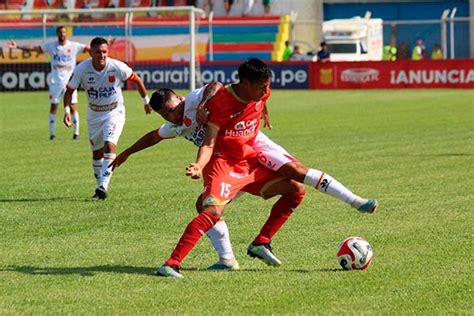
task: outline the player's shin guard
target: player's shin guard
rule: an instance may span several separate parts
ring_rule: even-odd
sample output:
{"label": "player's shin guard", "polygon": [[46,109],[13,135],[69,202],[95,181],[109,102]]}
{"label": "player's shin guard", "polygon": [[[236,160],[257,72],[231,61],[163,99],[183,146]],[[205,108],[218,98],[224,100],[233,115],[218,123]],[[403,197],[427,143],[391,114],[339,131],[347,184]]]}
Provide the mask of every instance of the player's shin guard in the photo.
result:
{"label": "player's shin guard", "polygon": [[207,233],[208,236],[220,259],[231,260],[235,258],[232,248],[230,240],[230,236],[227,224],[224,220],[219,220]]}
{"label": "player's shin guard", "polygon": [[171,266],[180,266],[181,263],[187,255],[195,246],[198,242],[202,235],[206,233],[210,229],[217,223],[219,219],[217,217],[206,211],[203,211],[190,222],[185,230],[176,247],[172,253],[170,257],[165,264]]}
{"label": "player's shin guard", "polygon": [[274,205],[272,209],[269,217],[264,225],[261,229],[260,232],[252,244],[255,245],[270,244],[272,238],[279,230],[288,219],[293,213],[295,208],[297,208],[302,201],[304,197],[304,193],[298,192],[293,193],[285,195],[280,198]]}
{"label": "player's shin guard", "polygon": [[101,170],[100,169],[100,174],[98,186],[100,187],[102,186],[107,192],[109,185],[112,175],[112,168],[109,168],[110,165],[114,159],[115,159],[116,155],[115,153],[104,153],[103,157],[104,157]]}
{"label": "player's shin guard", "polygon": [[76,112],[72,115],[73,131],[74,135],[79,135],[79,114],[80,113]]}
{"label": "player's shin guard", "polygon": [[94,174],[95,179],[96,177],[97,186],[99,186],[99,183],[100,175],[103,163],[103,159],[99,159],[97,160],[93,159],[92,161],[92,165]]}
{"label": "player's shin guard", "polygon": [[338,199],[356,208],[360,207],[366,200],[358,196],[351,191],[331,176],[320,171],[315,169],[309,169],[303,182],[310,185],[314,187],[321,192],[325,193]]}
{"label": "player's shin guard", "polygon": [[54,114],[49,113],[49,126],[50,136],[54,136],[55,135],[56,121],[56,115]]}

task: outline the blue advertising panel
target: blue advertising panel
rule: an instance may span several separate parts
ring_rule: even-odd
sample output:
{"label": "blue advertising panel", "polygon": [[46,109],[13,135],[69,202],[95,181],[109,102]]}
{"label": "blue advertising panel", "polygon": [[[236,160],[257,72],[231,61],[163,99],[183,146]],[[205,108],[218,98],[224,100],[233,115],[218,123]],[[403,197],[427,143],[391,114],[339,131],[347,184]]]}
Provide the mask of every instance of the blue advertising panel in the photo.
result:
{"label": "blue advertising panel", "polygon": [[[173,89],[189,89],[189,80],[190,72],[187,64],[154,64],[148,63],[146,64],[134,64],[133,68],[142,79],[148,89],[156,89],[165,87]],[[269,65],[273,75],[271,89],[309,89],[309,65],[306,63],[270,63]],[[224,83],[229,83],[238,81],[238,77],[237,70],[240,63],[206,63],[197,68],[198,85],[208,83],[212,81],[218,81]]]}

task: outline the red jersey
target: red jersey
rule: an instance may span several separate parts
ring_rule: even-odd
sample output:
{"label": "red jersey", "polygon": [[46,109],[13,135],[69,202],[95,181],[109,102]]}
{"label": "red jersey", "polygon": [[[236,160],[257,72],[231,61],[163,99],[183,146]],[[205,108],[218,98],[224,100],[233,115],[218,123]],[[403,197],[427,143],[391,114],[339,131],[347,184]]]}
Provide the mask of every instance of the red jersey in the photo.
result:
{"label": "red jersey", "polygon": [[219,129],[214,150],[214,154],[229,160],[241,160],[256,156],[256,153],[252,146],[260,127],[261,115],[264,106],[270,95],[269,89],[260,100],[256,102],[255,101],[247,102],[239,98],[233,90],[231,84],[221,88],[213,98],[208,102],[207,107],[209,113],[208,124]]}

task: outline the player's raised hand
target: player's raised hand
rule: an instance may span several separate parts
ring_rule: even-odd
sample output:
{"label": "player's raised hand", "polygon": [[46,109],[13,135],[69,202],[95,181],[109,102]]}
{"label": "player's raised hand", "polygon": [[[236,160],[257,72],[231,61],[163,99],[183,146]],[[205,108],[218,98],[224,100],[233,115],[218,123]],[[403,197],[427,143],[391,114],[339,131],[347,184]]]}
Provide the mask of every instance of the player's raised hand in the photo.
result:
{"label": "player's raised hand", "polygon": [[71,115],[70,113],[66,113],[65,112],[63,121],[67,128],[68,126],[68,128],[72,127],[72,122]]}
{"label": "player's raised hand", "polygon": [[197,179],[201,178],[202,174],[202,170],[200,166],[198,164],[194,163],[190,163],[186,169],[186,175],[191,177],[193,179]]}
{"label": "player's raised hand", "polygon": [[152,108],[149,104],[145,104],[144,106],[144,110],[146,114],[151,114],[152,112]]}
{"label": "player's raised hand", "polygon": [[208,117],[208,112],[206,107],[206,103],[204,102],[205,103],[201,103],[198,105],[196,117],[198,125],[201,126],[205,125],[207,123]]}
{"label": "player's raised hand", "polygon": [[13,49],[17,48],[18,46],[16,42],[12,40],[9,40],[7,44],[7,47]]}
{"label": "player's raised hand", "polygon": [[123,152],[117,156],[112,162],[109,167],[111,167],[113,172],[117,167],[118,167],[124,163],[128,158],[128,155],[124,152]]}

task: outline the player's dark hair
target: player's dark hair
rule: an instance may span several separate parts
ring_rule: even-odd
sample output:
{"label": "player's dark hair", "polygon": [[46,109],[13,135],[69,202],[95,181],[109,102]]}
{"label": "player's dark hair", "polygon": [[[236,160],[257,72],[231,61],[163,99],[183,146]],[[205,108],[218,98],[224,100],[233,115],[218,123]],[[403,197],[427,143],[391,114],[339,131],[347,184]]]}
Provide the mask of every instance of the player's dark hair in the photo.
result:
{"label": "player's dark hair", "polygon": [[152,95],[149,104],[155,112],[157,112],[161,110],[166,102],[170,100],[172,96],[176,95],[176,94],[173,90],[165,88],[161,88],[161,89],[155,91]]}
{"label": "player's dark hair", "polygon": [[63,25],[61,25],[57,27],[56,30],[56,34],[58,34],[61,29],[65,29],[67,28]]}
{"label": "player's dark hair", "polygon": [[99,46],[103,44],[108,44],[107,40],[104,38],[100,37],[97,37],[93,38],[90,44],[91,49],[93,47]]}
{"label": "player's dark hair", "polygon": [[240,65],[238,69],[239,80],[241,81],[246,80],[253,83],[258,82],[265,81],[271,78],[272,74],[269,68],[264,62],[259,59],[255,58],[251,58],[245,62]]}

